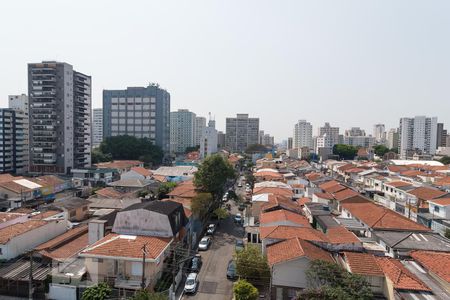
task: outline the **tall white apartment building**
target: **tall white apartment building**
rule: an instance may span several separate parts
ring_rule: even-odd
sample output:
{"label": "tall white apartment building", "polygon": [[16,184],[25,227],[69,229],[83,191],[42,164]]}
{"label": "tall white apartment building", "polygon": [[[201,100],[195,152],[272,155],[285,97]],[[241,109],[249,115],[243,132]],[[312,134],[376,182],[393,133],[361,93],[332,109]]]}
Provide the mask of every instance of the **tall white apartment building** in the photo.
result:
{"label": "tall white apartment building", "polygon": [[319,127],[319,129],[318,136],[321,137],[325,135],[326,134],[328,138],[331,142],[331,147],[335,145],[335,144],[339,144],[339,127],[333,127],[330,125],[331,124],[327,122],[323,125],[325,126]]}
{"label": "tall white apartment building", "polygon": [[28,97],[25,93],[20,95],[8,95],[8,107],[16,112],[15,114],[16,138],[16,150],[15,157],[16,161],[15,172],[17,174],[21,174],[25,173],[29,171],[29,106]]}
{"label": "tall white apartment building", "polygon": [[413,118],[400,118],[399,137],[399,153],[401,158],[405,159],[409,157],[411,152],[419,151],[425,154],[434,155],[436,151],[437,131],[437,117],[416,116]]}
{"label": "tall white apartment building", "polygon": [[297,148],[308,147],[309,149],[313,149],[312,128],[312,127],[311,123],[310,123],[305,120],[300,120],[295,124],[294,128],[293,137],[293,148]]}
{"label": "tall white apartment building", "polygon": [[206,119],[205,117],[197,116],[195,118],[194,137],[194,146],[196,146],[200,145],[200,141],[206,127]]}
{"label": "tall white apartment building", "polygon": [[368,149],[372,148],[375,142],[375,138],[371,136],[344,136],[344,144],[350,145],[356,147],[361,147],[368,148]]}
{"label": "tall white apartment building", "polygon": [[392,148],[398,149],[399,145],[399,136],[398,129],[396,128],[391,128],[387,133],[386,143],[386,147],[390,149],[394,149]]}
{"label": "tall white apartment building", "polygon": [[248,146],[260,143],[259,142],[259,118],[249,118],[249,114],[237,114],[236,118],[226,118],[226,125],[225,142],[226,146],[230,151],[235,152],[241,152],[245,151]]}
{"label": "tall white apartment building", "polygon": [[200,140],[200,158],[204,158],[209,155],[216,153],[218,150],[218,132],[215,128],[215,122],[210,122],[208,123],[208,127],[205,127],[202,136]]}
{"label": "tall white apartment building", "polygon": [[92,119],[92,148],[96,147],[100,146],[100,145],[103,140],[103,109],[101,108],[95,108],[94,110],[93,108]]}
{"label": "tall white apartment building", "polygon": [[366,135],[365,130],[364,130],[359,127],[353,127],[350,129],[345,131],[345,136],[364,136]]}
{"label": "tall white apartment building", "polygon": [[195,136],[196,114],[186,109],[180,109],[177,111],[170,113],[170,151],[173,153],[185,153],[186,148],[195,146],[194,143]]}
{"label": "tall white apartment building", "polygon": [[72,168],[86,168],[91,166],[91,77],[74,70],[72,65],[62,62],[44,61],[40,63],[28,63],[28,79],[30,130],[30,172],[34,173],[69,174]]}
{"label": "tall white apartment building", "polygon": [[331,138],[328,136],[329,135],[325,133],[322,135],[314,138],[314,151],[316,154],[320,152],[318,151],[323,148],[327,148],[329,149],[333,148],[334,145]]}
{"label": "tall white apartment building", "polygon": [[375,141],[379,143],[383,143],[384,142],[386,138],[385,125],[383,124],[375,124],[374,127],[373,135],[375,139]]}

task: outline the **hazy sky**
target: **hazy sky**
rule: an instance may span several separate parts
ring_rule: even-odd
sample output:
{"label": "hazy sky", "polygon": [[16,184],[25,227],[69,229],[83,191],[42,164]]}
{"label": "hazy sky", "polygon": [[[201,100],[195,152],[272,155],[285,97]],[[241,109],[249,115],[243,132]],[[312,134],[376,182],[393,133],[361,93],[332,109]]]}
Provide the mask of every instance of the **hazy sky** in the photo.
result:
{"label": "hazy sky", "polygon": [[157,82],[171,93],[172,109],[185,108],[205,116],[210,112],[215,115],[219,130],[224,129],[225,117],[246,112],[260,118],[260,128],[274,135],[278,142],[291,134],[294,123],[299,119],[306,119],[314,124],[314,134],[318,126],[327,121],[344,129],[353,126],[361,126],[371,133],[374,123],[383,122],[388,127],[398,126],[399,117],[421,114],[436,116],[450,128],[450,1],[336,1],[301,0],[245,1],[193,1],[105,1],[93,0],[62,1],[23,1],[0,1],[0,54],[3,62],[0,73],[0,106],[7,106],[7,94],[27,93],[26,63],[47,60],[56,60],[71,63],[76,70],[91,75],[93,80],[93,107],[101,107],[102,89],[120,89],[130,86],[141,86],[151,82]]}

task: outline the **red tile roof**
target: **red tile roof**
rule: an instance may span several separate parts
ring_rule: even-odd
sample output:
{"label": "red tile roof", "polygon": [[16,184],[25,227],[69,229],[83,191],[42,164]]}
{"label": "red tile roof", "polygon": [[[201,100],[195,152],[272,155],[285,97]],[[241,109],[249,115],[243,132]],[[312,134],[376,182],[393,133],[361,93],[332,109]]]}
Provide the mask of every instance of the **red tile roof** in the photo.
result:
{"label": "red tile roof", "polygon": [[267,246],[267,257],[269,265],[274,265],[280,263],[289,261],[298,258],[302,257],[306,257],[312,260],[322,260],[332,262],[334,262],[331,255],[326,251],[319,248],[304,240],[297,238],[293,238]]}
{"label": "red tile roof", "polygon": [[294,195],[292,190],[284,188],[270,187],[258,187],[253,189],[253,195],[256,195],[265,193],[269,194],[285,196],[290,198],[294,197],[292,196]]}
{"label": "red tile roof", "polygon": [[342,203],[342,207],[349,211],[352,215],[360,220],[364,223],[371,228],[378,229],[393,229],[413,231],[430,231],[430,229],[411,220],[391,210],[381,206],[375,204],[371,202],[364,202],[360,203],[346,202],[347,203]]}
{"label": "red tile roof", "polygon": [[359,194],[359,193],[351,189],[345,189],[336,193],[334,193],[334,197],[337,201],[341,201],[352,197],[360,195]]}
{"label": "red tile roof", "polygon": [[38,220],[30,220],[23,223],[18,223],[8,226],[4,228],[0,229],[0,244],[4,245],[10,241],[14,237],[18,236],[42,226],[46,225],[47,223],[46,221]]}
{"label": "red tile roof", "polygon": [[421,251],[420,251],[414,251],[409,255],[418,262],[429,271],[435,274],[450,284],[450,253],[446,252]]}
{"label": "red tile roof", "polygon": [[192,180],[188,181],[186,181],[178,184],[171,192],[167,194],[170,197],[192,198],[194,198],[198,194]]}
{"label": "red tile roof", "polygon": [[335,186],[340,185],[340,183],[334,180],[330,180],[332,181],[328,181],[319,185],[319,189],[320,188],[324,190]]}
{"label": "red tile roof", "polygon": [[106,187],[96,191],[95,194],[102,197],[111,198],[121,198],[123,194],[112,187]]}
{"label": "red tile roof", "polygon": [[260,227],[260,236],[262,240],[267,238],[274,239],[287,239],[297,237],[305,240],[323,242],[327,240],[327,237],[320,231],[314,229],[310,227],[304,227],[282,226],[270,226],[266,227]]}
{"label": "red tile roof", "polygon": [[313,181],[318,179],[322,177],[323,175],[320,173],[313,172],[315,173],[311,173],[305,174],[305,176],[309,181]]}
{"label": "red tile roof", "polygon": [[152,172],[150,170],[146,169],[143,167],[133,167],[129,170],[134,171],[143,176],[147,177],[152,175]]}
{"label": "red tile roof", "polygon": [[325,192],[332,193],[334,194],[335,193],[346,189],[346,187],[342,185],[335,185],[335,186],[328,188],[324,189]]}
{"label": "red tile roof", "polygon": [[19,179],[15,177],[10,174],[0,174],[0,183],[2,182],[6,182],[11,181],[17,179]]}
{"label": "red tile roof", "polygon": [[385,275],[387,277],[391,280],[395,289],[403,290],[422,291],[431,291],[431,289],[427,286],[418,278],[408,270],[406,268],[400,261],[395,259],[384,257],[376,257],[377,262],[380,267]]}
{"label": "red tile roof", "polygon": [[450,205],[450,198],[438,198],[440,199],[436,199],[430,200],[430,202],[440,205],[445,206]]}
{"label": "red tile roof", "polygon": [[112,162],[105,162],[96,164],[96,167],[98,168],[102,168],[121,169],[126,169],[130,168],[134,166],[139,166],[144,163],[143,162],[136,160],[115,160]]}
{"label": "red tile roof", "polygon": [[254,174],[255,177],[261,177],[275,179],[282,179],[283,177],[282,175],[276,172],[266,171],[262,171]]}
{"label": "red tile roof", "polygon": [[336,226],[338,227],[332,227],[327,229],[326,235],[329,242],[333,244],[346,244],[357,243],[361,243],[361,242],[356,235],[345,228],[346,227],[340,226]]}
{"label": "red tile roof", "polygon": [[260,223],[262,227],[266,224],[277,222],[288,221],[303,226],[310,227],[310,224],[308,220],[303,216],[299,214],[289,211],[287,210],[282,209],[278,210],[261,213],[260,218]]}
{"label": "red tile roof", "polygon": [[298,199],[297,198],[297,202],[299,206],[304,206],[304,204],[311,202],[311,199],[307,197],[303,197]]}
{"label": "red tile roof", "polygon": [[354,164],[349,163],[339,167],[338,168],[339,171],[344,171],[349,170],[356,167]]}
{"label": "red tile roof", "polygon": [[81,256],[99,257],[107,256],[105,257],[120,257],[136,259],[142,258],[142,251],[141,249],[144,244],[147,244],[147,259],[155,259],[161,255],[162,253],[170,243],[172,239],[148,236],[138,236],[122,235],[111,233],[94,244],[83,251],[82,250]]}
{"label": "red tile roof", "polygon": [[53,210],[47,210],[49,211],[44,211],[32,216],[31,219],[40,220],[51,217],[57,214],[61,213],[61,211]]}
{"label": "red tile roof", "polygon": [[377,276],[384,277],[384,273],[378,264],[376,259],[373,254],[365,253],[347,252],[343,252],[344,258],[350,269],[350,272],[356,274],[360,275],[373,276]]}
{"label": "red tile roof", "polygon": [[447,194],[447,192],[446,192],[428,187],[419,187],[415,189],[408,192],[410,194],[415,195],[418,199],[425,200],[430,200],[438,198],[443,196]]}
{"label": "red tile roof", "polygon": [[57,260],[64,260],[74,256],[89,245],[88,238],[88,226],[79,226],[81,227],[74,228],[59,236],[47,242],[42,244],[35,248],[41,255]]}
{"label": "red tile roof", "polygon": [[3,223],[10,221],[17,218],[25,216],[25,214],[19,213],[14,213],[0,212],[0,224]]}
{"label": "red tile roof", "polygon": [[388,182],[384,184],[392,187],[402,187],[411,186],[412,184],[408,182],[400,181],[391,181],[393,182]]}
{"label": "red tile roof", "polygon": [[329,193],[322,193],[318,192],[313,194],[315,195],[319,198],[323,199],[332,200],[334,199],[333,195]]}

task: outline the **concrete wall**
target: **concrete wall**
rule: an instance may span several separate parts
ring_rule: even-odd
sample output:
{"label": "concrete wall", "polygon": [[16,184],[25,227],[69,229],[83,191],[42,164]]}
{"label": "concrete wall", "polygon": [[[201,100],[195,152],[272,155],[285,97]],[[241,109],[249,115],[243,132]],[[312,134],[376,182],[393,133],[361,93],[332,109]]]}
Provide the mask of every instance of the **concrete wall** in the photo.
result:
{"label": "concrete wall", "polygon": [[150,235],[162,237],[172,237],[173,233],[171,227],[168,217],[165,215],[143,209],[136,209],[138,210],[124,211],[118,213],[113,227],[113,232],[124,234],[141,235]]}
{"label": "concrete wall", "polygon": [[288,262],[277,264],[272,267],[272,285],[277,286],[281,286],[299,288],[307,288],[307,280],[305,272],[309,268],[310,262],[306,257],[302,257]]}

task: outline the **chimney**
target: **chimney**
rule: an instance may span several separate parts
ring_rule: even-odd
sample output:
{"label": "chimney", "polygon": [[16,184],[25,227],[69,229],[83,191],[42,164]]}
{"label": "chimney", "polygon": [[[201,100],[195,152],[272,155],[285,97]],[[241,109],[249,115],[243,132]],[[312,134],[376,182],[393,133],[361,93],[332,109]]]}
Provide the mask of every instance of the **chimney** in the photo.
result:
{"label": "chimney", "polygon": [[96,219],[91,221],[90,221],[88,225],[88,237],[89,245],[91,245],[101,239],[105,236],[105,232],[106,220],[102,220]]}

